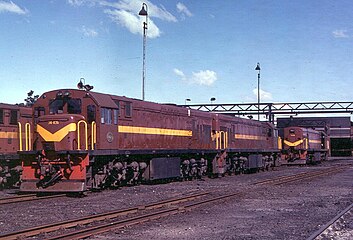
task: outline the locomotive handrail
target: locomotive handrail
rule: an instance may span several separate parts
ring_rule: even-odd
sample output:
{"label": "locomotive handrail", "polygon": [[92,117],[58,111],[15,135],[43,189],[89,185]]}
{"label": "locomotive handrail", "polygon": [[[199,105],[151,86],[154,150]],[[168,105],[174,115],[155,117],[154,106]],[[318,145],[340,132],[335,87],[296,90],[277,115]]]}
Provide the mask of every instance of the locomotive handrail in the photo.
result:
{"label": "locomotive handrail", "polygon": [[[220,149],[224,149],[228,148],[227,147],[227,137],[228,139],[227,134],[228,136],[227,132],[221,131],[220,132]],[[222,142],[223,144],[223,148],[222,147]]]}
{"label": "locomotive handrail", "polygon": [[86,121],[82,120],[80,120],[77,124],[77,142],[78,146],[77,149],[80,150],[81,150],[81,148],[80,143],[81,145],[80,138],[80,124],[84,124],[85,132],[85,150],[88,150],[88,132],[87,125]]}
{"label": "locomotive handrail", "polygon": [[31,128],[30,123],[26,123],[25,126],[25,135],[26,151],[32,150],[30,149],[31,147]]}
{"label": "locomotive handrail", "polygon": [[279,135],[277,139],[278,149],[281,150],[283,149],[282,140],[282,139]]}
{"label": "locomotive handrail", "polygon": [[97,126],[95,121],[92,121],[91,126],[91,148],[93,151],[96,143],[96,126]]}
{"label": "locomotive handrail", "polygon": [[18,123],[19,129],[19,150],[22,151],[23,150],[22,141],[22,125],[19,121]]}
{"label": "locomotive handrail", "polygon": [[217,130],[215,134],[216,145],[216,149],[219,149],[219,133]]}
{"label": "locomotive handrail", "polygon": [[[31,150],[31,128],[30,123],[26,123],[25,126],[25,150],[27,151]],[[23,151],[23,145],[22,140],[23,142],[22,135],[22,125],[19,121],[18,123],[19,129],[19,150],[22,151]]]}
{"label": "locomotive handrail", "polygon": [[216,145],[216,149],[224,149],[228,148],[228,132],[222,131],[216,131],[215,135]]}

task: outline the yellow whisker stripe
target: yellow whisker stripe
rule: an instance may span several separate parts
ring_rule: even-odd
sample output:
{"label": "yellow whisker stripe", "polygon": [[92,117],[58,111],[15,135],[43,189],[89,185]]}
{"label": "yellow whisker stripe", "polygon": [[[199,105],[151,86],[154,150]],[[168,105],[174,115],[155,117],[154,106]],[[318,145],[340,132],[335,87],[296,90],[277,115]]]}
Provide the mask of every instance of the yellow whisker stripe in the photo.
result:
{"label": "yellow whisker stripe", "polygon": [[177,136],[191,137],[192,135],[192,131],[190,130],[167,129],[161,128],[150,128],[146,127],[126,126],[118,126],[118,132],[120,133],[124,133],[143,134],[158,135]]}
{"label": "yellow whisker stripe", "polygon": [[60,142],[63,138],[69,134],[69,132],[75,132],[77,128],[75,123],[71,123],[58,130],[57,132],[53,133],[50,132],[39,124],[37,126],[37,131],[42,138],[46,141]]}
{"label": "yellow whisker stripe", "polygon": [[291,141],[284,140],[284,144],[290,147],[295,147],[303,143],[305,141],[302,139],[300,140],[299,140],[295,142],[289,142]]}

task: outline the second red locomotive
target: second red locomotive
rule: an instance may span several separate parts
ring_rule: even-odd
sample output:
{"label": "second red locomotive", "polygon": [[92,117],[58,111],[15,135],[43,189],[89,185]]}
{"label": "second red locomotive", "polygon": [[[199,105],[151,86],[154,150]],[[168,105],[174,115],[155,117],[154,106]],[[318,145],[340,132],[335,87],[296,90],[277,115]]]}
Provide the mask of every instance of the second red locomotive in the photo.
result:
{"label": "second red locomotive", "polygon": [[327,158],[328,151],[327,146],[325,135],[323,132],[317,131],[313,129],[298,127],[287,127],[283,129],[283,139],[282,160],[287,164],[310,164],[317,163]]}
{"label": "second red locomotive", "polygon": [[17,105],[0,103],[0,188],[19,186],[20,176],[22,171],[20,158],[16,151],[30,150],[31,146],[31,140],[32,132],[31,125],[32,119],[31,112],[32,114],[31,108]]}
{"label": "second red locomotive", "polygon": [[44,93],[33,106],[33,149],[26,151],[21,151],[20,155],[23,163],[23,171],[21,191],[34,192],[82,192],[90,188],[116,187],[125,184],[132,184],[139,181],[154,180],[169,178],[195,178],[206,174],[213,175],[222,175],[228,172],[244,172],[267,168],[274,165],[279,155],[277,130],[269,123],[206,112],[170,105],[153,103],[130,98],[74,89],[62,89]]}

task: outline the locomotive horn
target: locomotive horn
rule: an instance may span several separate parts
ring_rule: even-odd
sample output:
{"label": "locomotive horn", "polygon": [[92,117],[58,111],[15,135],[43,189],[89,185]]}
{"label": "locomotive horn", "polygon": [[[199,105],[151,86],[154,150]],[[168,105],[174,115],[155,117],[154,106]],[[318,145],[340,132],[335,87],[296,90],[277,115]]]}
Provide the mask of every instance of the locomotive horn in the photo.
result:
{"label": "locomotive horn", "polygon": [[82,82],[82,78],[81,78],[79,83],[77,85],[78,89],[83,89],[84,86]]}

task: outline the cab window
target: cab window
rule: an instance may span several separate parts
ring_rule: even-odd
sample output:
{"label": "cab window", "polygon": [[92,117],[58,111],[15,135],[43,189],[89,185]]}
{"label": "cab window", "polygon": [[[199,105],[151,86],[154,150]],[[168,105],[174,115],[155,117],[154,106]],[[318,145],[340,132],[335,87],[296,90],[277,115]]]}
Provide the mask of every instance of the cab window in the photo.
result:
{"label": "cab window", "polygon": [[0,109],[0,124],[3,124],[4,122],[4,110],[2,109]]}
{"label": "cab window", "polygon": [[95,121],[96,117],[96,109],[95,105],[88,105],[87,108],[87,117],[88,123],[93,123],[91,122]]}
{"label": "cab window", "polygon": [[112,122],[112,118],[111,109],[105,108],[101,108],[101,123],[104,124],[111,124]]}
{"label": "cab window", "polygon": [[120,116],[120,110],[119,112],[120,108],[120,104],[119,100],[114,100],[115,103],[117,107],[116,112],[117,110],[118,116]]}
{"label": "cab window", "polygon": [[[61,99],[56,99],[51,101],[49,105],[50,113],[51,114],[61,114],[66,112],[70,114],[81,114],[81,99],[63,99],[59,98]],[[65,108],[66,106],[66,110],[65,112]]]}
{"label": "cab window", "polygon": [[67,106],[68,110],[67,110],[69,114],[81,114],[81,99],[69,99],[67,102]]}
{"label": "cab window", "polygon": [[113,122],[116,126],[118,123],[119,110],[118,109],[114,109],[113,112]]}
{"label": "cab window", "polygon": [[18,111],[16,110],[11,110],[10,115],[10,124],[13,125],[17,125],[18,123]]}
{"label": "cab window", "polygon": [[125,117],[131,117],[132,115],[132,103],[130,102],[125,102]]}
{"label": "cab window", "polygon": [[62,114],[64,111],[64,100],[62,99],[55,99],[50,102],[49,107],[50,114]]}
{"label": "cab window", "polygon": [[34,111],[34,117],[37,118],[43,115],[45,115],[45,108],[43,107],[36,107]]}
{"label": "cab window", "polygon": [[101,123],[104,124],[110,125],[113,124],[117,125],[118,121],[118,109],[102,108],[101,109]]}

